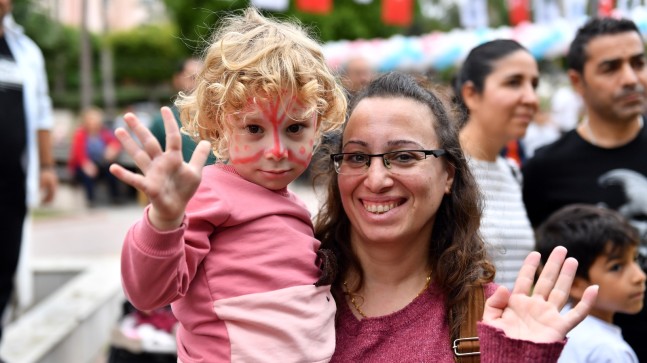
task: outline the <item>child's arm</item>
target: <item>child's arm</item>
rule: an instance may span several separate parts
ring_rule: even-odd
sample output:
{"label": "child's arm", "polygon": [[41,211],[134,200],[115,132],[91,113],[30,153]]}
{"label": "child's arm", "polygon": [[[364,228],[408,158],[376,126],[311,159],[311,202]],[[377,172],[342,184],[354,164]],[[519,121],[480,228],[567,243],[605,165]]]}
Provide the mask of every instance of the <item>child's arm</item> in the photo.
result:
{"label": "child's arm", "polygon": [[197,189],[201,179],[201,172],[208,155],[210,146],[208,142],[202,140],[196,148],[189,163],[183,163],[181,148],[181,134],[171,110],[164,106],[161,110],[166,133],[166,151],[163,151],[159,143],[147,128],[132,113],[128,113],[123,117],[128,126],[135,134],[141,145],[136,142],[125,129],[120,128],[115,131],[117,137],[143,174],[134,173],[116,164],[111,165],[110,170],[117,178],[143,192],[147,196],[151,203],[148,215],[151,225],[160,230],[170,230],[179,227],[184,217],[186,205]]}

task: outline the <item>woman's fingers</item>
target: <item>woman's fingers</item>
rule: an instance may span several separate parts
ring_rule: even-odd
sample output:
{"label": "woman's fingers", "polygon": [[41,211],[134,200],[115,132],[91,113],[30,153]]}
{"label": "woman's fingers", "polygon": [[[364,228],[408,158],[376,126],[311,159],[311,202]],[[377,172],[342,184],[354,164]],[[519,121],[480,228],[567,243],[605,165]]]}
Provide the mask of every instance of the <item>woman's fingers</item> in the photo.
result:
{"label": "woman's fingers", "polygon": [[510,293],[505,286],[499,286],[492,296],[486,300],[482,319],[484,322],[488,322],[497,319],[501,317],[504,309],[508,306],[508,302],[510,298]]}
{"label": "woman's fingers", "polygon": [[564,315],[569,325],[568,329],[570,330],[582,321],[589,313],[595,303],[598,294],[599,286],[597,285],[592,285],[587,287],[582,296],[582,298],[577,305],[576,305]]}
{"label": "woman's fingers", "polygon": [[558,245],[551,253],[545,264],[533,290],[533,295],[539,295],[547,300],[556,284],[561,272],[567,252],[566,248]]}
{"label": "woman's fingers", "polygon": [[539,265],[540,261],[540,253],[532,251],[526,258],[519,272],[517,279],[516,279],[512,293],[515,294],[520,294],[529,295],[533,285],[535,273]]}
{"label": "woman's fingers", "polygon": [[556,282],[548,297],[548,301],[561,310],[568,300],[570,291],[576,272],[578,264],[577,260],[573,258],[567,258],[563,264]]}

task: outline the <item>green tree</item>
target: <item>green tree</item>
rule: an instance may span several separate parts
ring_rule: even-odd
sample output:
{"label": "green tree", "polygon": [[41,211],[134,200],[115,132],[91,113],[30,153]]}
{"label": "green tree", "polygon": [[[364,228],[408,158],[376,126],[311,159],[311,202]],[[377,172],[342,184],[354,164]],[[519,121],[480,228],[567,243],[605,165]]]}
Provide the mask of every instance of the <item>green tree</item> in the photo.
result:
{"label": "green tree", "polygon": [[[381,1],[374,1],[369,4],[360,4],[350,0],[334,0],[333,10],[330,14],[322,15],[301,12],[296,9],[295,1],[291,0],[289,9],[284,13],[264,11],[266,15],[284,19],[286,18],[297,19],[309,28],[321,42],[345,39],[351,40],[358,39],[385,38],[397,34],[415,35],[430,31],[442,24],[422,18],[419,6],[415,6],[414,22],[410,27],[406,28],[384,25],[381,19]],[[203,49],[211,33],[218,23],[221,17],[249,6],[249,0],[164,0],[166,5],[179,29],[179,40],[189,52],[196,53]]]}

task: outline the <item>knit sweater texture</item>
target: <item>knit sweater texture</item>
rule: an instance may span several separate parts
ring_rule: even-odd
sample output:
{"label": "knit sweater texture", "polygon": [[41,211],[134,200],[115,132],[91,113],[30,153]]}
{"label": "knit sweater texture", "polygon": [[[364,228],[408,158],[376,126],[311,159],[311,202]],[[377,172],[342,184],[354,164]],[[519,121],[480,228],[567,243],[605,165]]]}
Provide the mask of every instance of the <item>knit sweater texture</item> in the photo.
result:
{"label": "knit sweater texture", "polygon": [[[445,297],[437,285],[431,283],[428,289],[417,297],[408,305],[402,309],[388,315],[358,320],[345,303],[340,309],[337,324],[336,349],[331,362],[416,362],[455,363],[447,320]],[[502,331],[479,322],[478,329],[482,363],[496,362],[501,363],[541,363],[556,362],[563,348],[565,341],[550,343],[536,343],[508,338]],[[487,284],[484,289],[486,297],[492,296],[496,288],[496,284]]]}

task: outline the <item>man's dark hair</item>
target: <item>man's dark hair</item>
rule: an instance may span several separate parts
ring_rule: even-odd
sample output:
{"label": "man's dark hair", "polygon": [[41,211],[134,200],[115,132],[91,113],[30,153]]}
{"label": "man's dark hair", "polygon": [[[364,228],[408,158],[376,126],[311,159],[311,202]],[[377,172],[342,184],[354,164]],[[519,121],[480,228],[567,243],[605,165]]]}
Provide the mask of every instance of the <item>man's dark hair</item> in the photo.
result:
{"label": "man's dark hair", "polygon": [[552,214],[538,229],[536,235],[536,250],[541,253],[541,260],[544,265],[552,250],[559,245],[564,246],[568,251],[568,257],[574,257],[579,262],[576,275],[588,280],[590,267],[598,256],[605,255],[618,255],[630,247],[639,245],[639,232],[617,211],[593,205],[579,204],[573,204],[562,208]]}
{"label": "man's dark hair", "polygon": [[633,21],[628,19],[617,19],[608,17],[600,18],[596,17],[589,20],[581,27],[578,30],[570,46],[566,59],[568,68],[576,71],[581,74],[583,73],[584,65],[587,59],[586,48],[589,42],[596,37],[607,35],[613,35],[621,33],[634,31],[641,37],[639,29]]}

